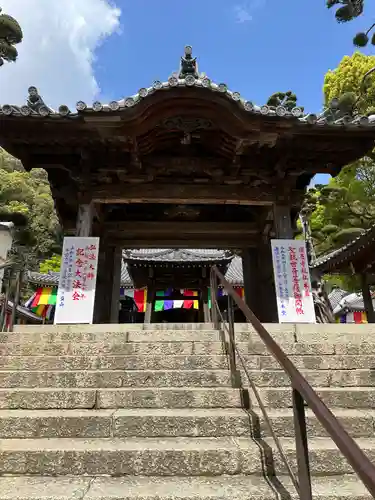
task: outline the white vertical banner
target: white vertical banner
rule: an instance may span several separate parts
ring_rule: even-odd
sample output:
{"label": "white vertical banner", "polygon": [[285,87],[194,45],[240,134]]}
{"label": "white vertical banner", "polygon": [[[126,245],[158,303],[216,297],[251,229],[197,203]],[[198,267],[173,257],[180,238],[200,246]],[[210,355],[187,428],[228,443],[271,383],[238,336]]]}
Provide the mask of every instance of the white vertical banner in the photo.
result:
{"label": "white vertical banner", "polygon": [[99,243],[99,238],[89,237],[65,237],[63,245],[62,259],[60,275],[54,320],[54,324],[92,324],[93,320],[98,261]]}
{"label": "white vertical banner", "polygon": [[305,242],[301,240],[293,240],[273,239],[271,243],[276,294],[279,320],[280,323],[316,323],[316,319],[310,277],[306,247]]}

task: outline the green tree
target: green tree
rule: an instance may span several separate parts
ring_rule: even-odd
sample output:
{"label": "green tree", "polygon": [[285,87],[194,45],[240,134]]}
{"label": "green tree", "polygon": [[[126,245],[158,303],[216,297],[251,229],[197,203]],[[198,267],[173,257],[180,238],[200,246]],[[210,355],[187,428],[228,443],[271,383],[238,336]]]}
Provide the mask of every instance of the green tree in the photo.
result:
{"label": "green tree", "polygon": [[59,272],[61,267],[61,254],[54,254],[51,256],[52,257],[47,259],[40,263],[39,268],[40,273],[46,274],[50,271],[55,272]]}
{"label": "green tree", "polygon": [[[327,8],[337,7],[335,14],[336,20],[341,23],[352,21],[364,13],[365,0],[327,0]],[[375,45],[375,31],[374,33],[375,23],[373,23],[367,31],[357,33],[353,39],[354,46],[363,47],[367,46],[370,41],[372,45]]]}
{"label": "green tree", "polygon": [[344,56],[336,69],[328,71],[325,76],[323,85],[324,101],[324,105],[328,106],[333,99],[338,99],[340,105],[345,111],[349,111],[354,105],[358,114],[372,114],[375,110],[375,78],[368,77],[364,80],[365,75],[375,67],[375,56],[367,56],[357,52],[350,56]]}
{"label": "green tree", "polygon": [[279,106],[283,106],[289,111],[290,111],[297,106],[297,96],[290,91],[286,92],[277,92],[271,95],[267,101],[267,105],[273,108],[277,108]]}
{"label": "green tree", "polygon": [[[22,29],[16,20],[10,16],[5,14],[0,14],[0,66],[4,65],[4,61],[12,62],[16,61],[18,56],[18,52],[15,45],[20,43],[22,41],[23,37]],[[2,10],[0,7],[0,13]]]}
{"label": "green tree", "polygon": [[56,215],[47,175],[43,169],[34,169],[27,173],[23,168],[21,162],[8,155],[4,150],[0,150],[0,213],[3,220],[7,219],[14,220],[21,217],[28,222],[18,231],[16,246],[22,246],[29,256],[29,262],[31,266],[36,267],[37,263],[61,251],[62,233]]}

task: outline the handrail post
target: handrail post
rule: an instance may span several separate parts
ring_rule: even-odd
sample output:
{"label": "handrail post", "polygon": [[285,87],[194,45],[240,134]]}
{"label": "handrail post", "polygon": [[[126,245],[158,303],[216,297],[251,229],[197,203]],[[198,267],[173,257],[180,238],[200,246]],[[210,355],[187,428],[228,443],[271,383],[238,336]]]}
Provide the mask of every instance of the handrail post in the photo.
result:
{"label": "handrail post", "polygon": [[218,307],[217,299],[218,293],[217,278],[212,268],[210,277],[211,291],[211,302],[212,318],[213,324],[215,329],[218,330],[220,329],[219,318],[218,312],[216,308]]}
{"label": "handrail post", "polygon": [[13,333],[13,329],[16,316],[16,310],[19,302],[20,294],[20,284],[21,280],[22,272],[21,270],[17,270],[16,273],[16,286],[14,298],[10,324],[9,327],[9,331]]}
{"label": "handrail post", "polygon": [[292,395],[295,434],[298,475],[300,496],[300,500],[312,500],[312,493],[308,446],[305,409],[304,401],[299,391],[293,388]]}
{"label": "handrail post", "polygon": [[1,332],[5,330],[7,312],[7,308],[9,300],[10,289],[11,281],[11,269],[9,268],[5,268],[4,273],[3,279],[5,283],[5,287],[6,289],[5,294],[4,301],[2,305],[0,319],[0,324]]}
{"label": "handrail post", "polygon": [[235,346],[235,341],[234,318],[234,306],[232,298],[228,293],[228,312],[227,310],[228,318],[229,345],[229,356],[231,375],[232,387],[239,388],[240,384],[239,375],[237,371],[236,355]]}

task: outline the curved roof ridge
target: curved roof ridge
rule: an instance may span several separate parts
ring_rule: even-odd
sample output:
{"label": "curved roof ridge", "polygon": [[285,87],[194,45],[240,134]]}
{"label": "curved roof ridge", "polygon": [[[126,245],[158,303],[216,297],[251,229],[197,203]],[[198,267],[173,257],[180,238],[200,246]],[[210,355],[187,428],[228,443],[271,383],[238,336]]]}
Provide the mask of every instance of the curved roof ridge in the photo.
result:
{"label": "curved roof ridge", "polygon": [[157,92],[171,90],[177,88],[197,88],[204,93],[211,92],[221,95],[243,111],[253,115],[261,115],[283,119],[291,119],[302,125],[353,127],[360,127],[375,126],[375,114],[369,117],[363,116],[343,116],[339,113],[336,100],[334,106],[328,108],[318,115],[304,112],[303,108],[296,106],[290,110],[282,105],[275,107],[267,104],[257,105],[243,96],[237,91],[229,90],[227,83],[217,83],[207,77],[205,73],[199,73],[196,58],[192,58],[192,46],[185,46],[185,54],[181,59],[180,71],[174,73],[165,81],[156,80],[149,86],[140,88],[137,93],[105,104],[98,101],[93,102],[91,106],[81,100],[77,102],[74,112],[65,104],[60,105],[57,112],[46,105],[35,87],[29,87],[29,98],[26,105],[20,106],[5,104],[0,107],[0,115],[6,115],[40,117],[55,119],[60,118],[83,118],[91,114],[111,113],[116,115],[134,107]]}

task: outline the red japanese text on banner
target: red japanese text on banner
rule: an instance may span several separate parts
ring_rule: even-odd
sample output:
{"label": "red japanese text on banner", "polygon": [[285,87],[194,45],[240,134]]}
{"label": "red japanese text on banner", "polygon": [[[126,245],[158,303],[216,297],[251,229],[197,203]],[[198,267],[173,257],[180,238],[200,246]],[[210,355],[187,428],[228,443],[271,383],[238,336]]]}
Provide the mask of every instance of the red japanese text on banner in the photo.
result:
{"label": "red japanese text on banner", "polygon": [[281,323],[315,323],[316,321],[311,285],[306,248],[305,242],[300,240],[271,240],[274,275],[279,321]]}
{"label": "red japanese text on banner", "polygon": [[62,259],[54,323],[57,324],[92,324],[94,308],[97,271],[99,246],[99,238],[89,237],[66,237],[64,240]]}

